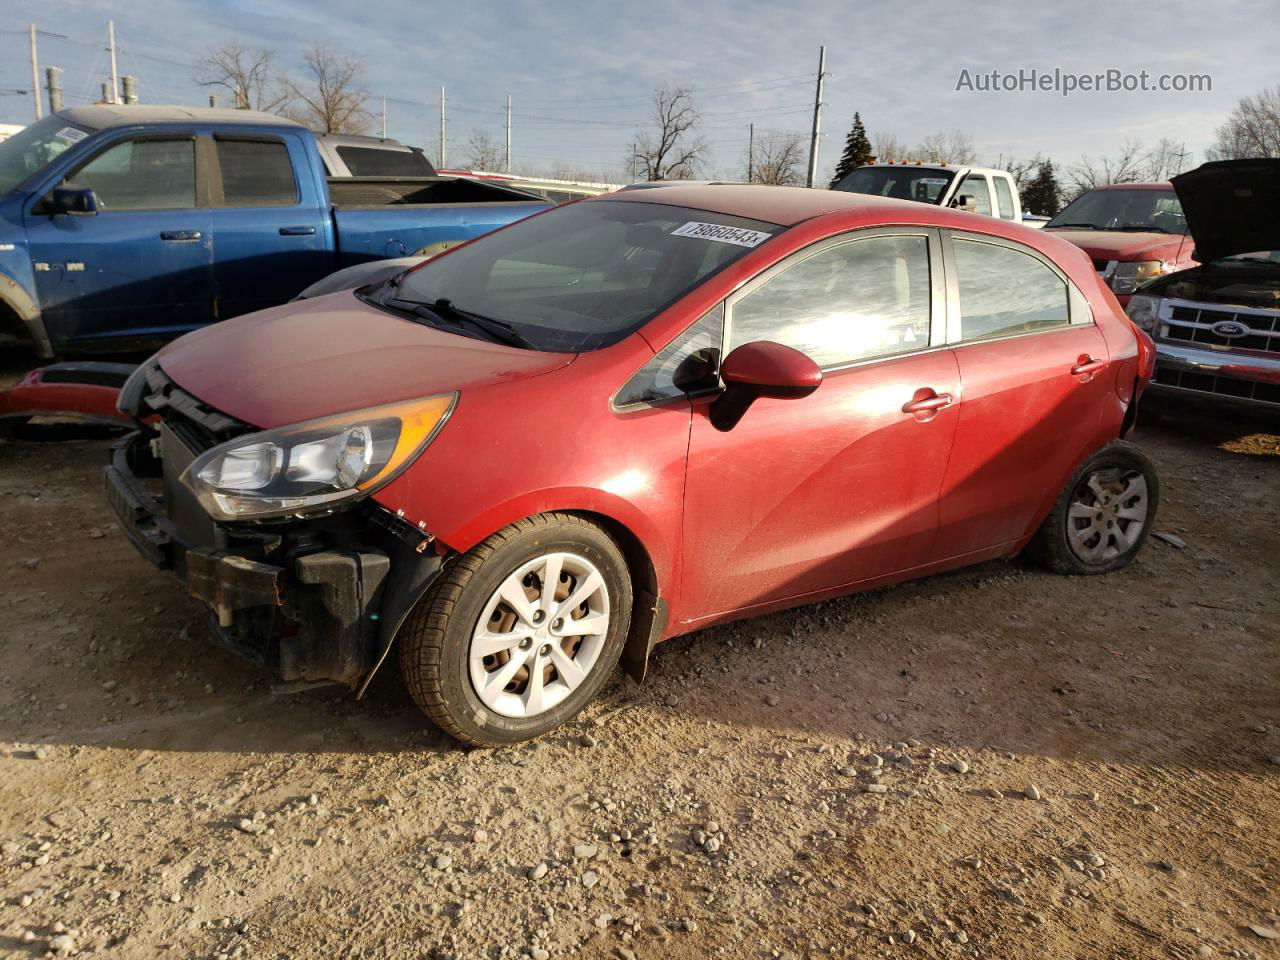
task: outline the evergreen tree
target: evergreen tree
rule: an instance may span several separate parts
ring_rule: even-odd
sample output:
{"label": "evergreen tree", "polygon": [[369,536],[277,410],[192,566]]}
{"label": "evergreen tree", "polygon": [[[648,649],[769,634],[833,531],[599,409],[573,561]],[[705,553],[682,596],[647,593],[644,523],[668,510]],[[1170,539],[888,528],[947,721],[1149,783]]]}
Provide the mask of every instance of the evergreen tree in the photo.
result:
{"label": "evergreen tree", "polygon": [[851,171],[860,166],[873,162],[875,158],[871,144],[859,114],[855,113],[851,129],[846,139],[845,147],[830,185],[831,189]]}
{"label": "evergreen tree", "polygon": [[1036,174],[1020,193],[1024,210],[1037,215],[1053,216],[1061,209],[1060,189],[1051,159],[1044,159],[1039,165]]}

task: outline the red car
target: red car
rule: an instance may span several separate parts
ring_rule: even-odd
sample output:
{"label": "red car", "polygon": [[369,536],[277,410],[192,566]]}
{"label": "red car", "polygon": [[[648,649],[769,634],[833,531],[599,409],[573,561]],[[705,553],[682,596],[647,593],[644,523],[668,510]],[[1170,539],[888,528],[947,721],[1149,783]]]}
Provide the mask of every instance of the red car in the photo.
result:
{"label": "red car", "polygon": [[395,646],[412,697],[446,731],[471,744],[506,744],[540,734],[571,717],[600,690],[618,661],[640,680],[655,642],[726,621],[1036,549],[1056,571],[1099,574],[1125,565],[1143,543],[1158,504],[1157,480],[1148,460],[1125,440],[1154,360],[1150,341],[1128,321],[1081,251],[1052,235],[952,210],[833,191],[713,184],[630,191],[554,209],[468,243],[391,280],[227,321],[179,339],[142,366],[122,391],[121,406],[144,425],[118,446],[106,471],[107,498],[134,545],[209,605],[214,638],[273,667],[286,680],[336,680],[361,691]]}
{"label": "red car", "polygon": [[1080,247],[1090,256],[1096,270],[1124,306],[1140,285],[1154,278],[1193,266],[1193,245],[1181,203],[1171,182],[1113,184],[1095,188],[1081,195],[1043,226]]}

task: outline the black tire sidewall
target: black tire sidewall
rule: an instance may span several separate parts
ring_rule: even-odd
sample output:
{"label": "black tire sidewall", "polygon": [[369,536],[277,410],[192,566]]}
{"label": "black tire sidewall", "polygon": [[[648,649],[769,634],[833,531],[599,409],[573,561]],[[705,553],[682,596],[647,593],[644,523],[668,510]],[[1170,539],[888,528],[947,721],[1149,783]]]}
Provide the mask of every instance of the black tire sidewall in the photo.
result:
{"label": "black tire sidewall", "polygon": [[[533,529],[503,544],[484,561],[465,586],[447,621],[439,673],[440,693],[450,715],[468,736],[479,742],[506,743],[522,741],[541,734],[572,718],[597,695],[612,674],[625,643],[632,605],[632,589],[625,562],[618,548],[606,534],[592,526],[561,524]],[[610,597],[610,630],[596,663],[583,683],[557,706],[531,719],[510,718],[496,713],[483,703],[470,681],[469,649],[473,631],[486,603],[504,579],[523,564],[547,553],[572,552],[593,563],[605,580]]]}

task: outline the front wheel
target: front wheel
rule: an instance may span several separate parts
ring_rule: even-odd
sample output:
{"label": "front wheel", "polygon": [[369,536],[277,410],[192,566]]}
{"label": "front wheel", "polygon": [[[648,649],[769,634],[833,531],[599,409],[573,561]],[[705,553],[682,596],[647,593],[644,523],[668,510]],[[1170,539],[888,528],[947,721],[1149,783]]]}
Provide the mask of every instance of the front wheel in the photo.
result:
{"label": "front wheel", "polygon": [[504,745],[538,736],[576,715],[602,688],[620,657],[630,622],[632,590],[624,558],[613,539],[602,529],[573,514],[550,514],[524,520],[497,533],[454,561],[406,621],[399,641],[402,676],[414,700],[442,729],[461,741],[476,746]]}
{"label": "front wheel", "polygon": [[1138,447],[1126,441],[1116,440],[1101,448],[1080,467],[1056,503],[1033,540],[1033,549],[1051,571],[1067,574],[1086,575],[1106,573],[1126,566],[1143,544],[1155,519],[1159,501],[1159,483],[1153,464]]}

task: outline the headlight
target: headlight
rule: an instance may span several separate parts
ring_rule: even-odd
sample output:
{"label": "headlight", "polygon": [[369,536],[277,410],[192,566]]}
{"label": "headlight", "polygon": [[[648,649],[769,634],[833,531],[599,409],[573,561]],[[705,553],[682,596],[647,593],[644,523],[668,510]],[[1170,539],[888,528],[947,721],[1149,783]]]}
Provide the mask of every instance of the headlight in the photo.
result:
{"label": "headlight", "polygon": [[1159,310],[1160,299],[1155,297],[1139,295],[1135,295],[1129,301],[1126,307],[1126,313],[1133,323],[1141,329],[1148,332],[1154,330],[1157,321]]}
{"label": "headlight", "polygon": [[1139,288],[1145,281],[1159,276],[1169,271],[1170,266],[1161,261],[1136,261],[1119,263],[1111,277],[1111,287],[1114,292],[1121,295],[1130,294]]}
{"label": "headlight", "polygon": [[419,455],[439,430],[451,410],[457,395],[452,394],[332,416],[240,437],[207,451],[190,464],[181,479],[213,518],[220,521],[259,520],[332,509],[337,503],[362,498],[390,481]]}

